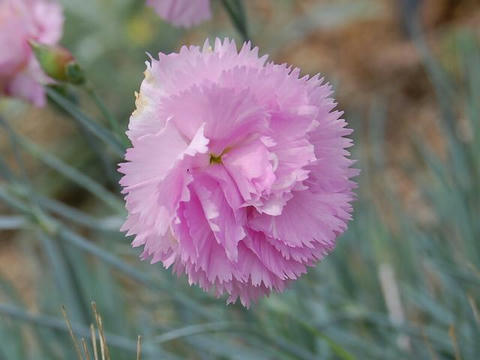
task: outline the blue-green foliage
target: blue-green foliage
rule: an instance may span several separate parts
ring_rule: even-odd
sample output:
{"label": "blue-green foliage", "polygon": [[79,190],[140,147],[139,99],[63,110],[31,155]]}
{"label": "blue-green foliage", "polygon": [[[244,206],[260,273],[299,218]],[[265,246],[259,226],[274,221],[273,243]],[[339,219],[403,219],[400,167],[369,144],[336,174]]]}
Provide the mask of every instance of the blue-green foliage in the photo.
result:
{"label": "blue-green foliage", "polygon": [[[110,12],[98,8],[105,2],[89,0],[80,8],[76,1],[65,1],[68,13],[66,44],[76,44],[74,48],[104,95],[114,114],[107,114],[94,100],[87,111],[80,105],[88,101],[88,91],[74,90],[78,98],[58,88],[49,89],[50,102],[81,128],[79,138],[64,147],[65,152],[50,152],[15,133],[8,125],[8,115],[1,118],[1,131],[7,134],[17,165],[14,171],[0,156],[0,200],[12,209],[10,214],[0,216],[0,228],[22,232],[20,247],[24,258],[36,272],[34,290],[38,313],[31,313],[13,285],[0,278],[0,359],[75,359],[76,354],[59,309],[65,304],[77,336],[89,338],[89,324],[94,322],[89,304],[94,300],[103,317],[112,360],[135,359],[137,333],[143,336],[143,359],[479,359],[480,350],[480,51],[475,38],[467,33],[454,34],[456,47],[451,51],[462,71],[454,76],[443,68],[417,33],[415,43],[437,94],[440,127],[445,143],[445,154],[439,155],[423,140],[412,135],[408,145],[417,156],[414,162],[404,164],[429,216],[427,222],[415,211],[408,210],[385,167],[384,104],[374,104],[370,118],[354,122],[368,125],[356,129],[354,155],[362,171],[353,221],[339,241],[336,251],[283,294],[270,296],[248,310],[237,305],[229,306],[172,275],[160,266],[141,263],[137,258],[139,251],[129,247],[128,241],[118,230],[124,211],[116,181],[115,166],[125,145],[123,135],[112,132],[108,116],[117,117],[123,129],[133,104],[125,102],[140,81],[144,56],[139,44],[128,44],[128,34],[119,34],[123,21],[134,27],[139,11],[158,32],[147,43],[157,50],[170,50],[181,33],[149,16],[141,2],[123,0]],[[47,184],[52,181],[88,200],[88,206],[73,207],[55,198],[59,188]],[[30,179],[22,160],[27,154],[43,164],[47,173],[37,179]],[[468,136],[460,136],[459,119],[465,120]],[[356,112],[352,108],[346,118],[354,119]],[[122,49],[136,54],[126,56]]]}

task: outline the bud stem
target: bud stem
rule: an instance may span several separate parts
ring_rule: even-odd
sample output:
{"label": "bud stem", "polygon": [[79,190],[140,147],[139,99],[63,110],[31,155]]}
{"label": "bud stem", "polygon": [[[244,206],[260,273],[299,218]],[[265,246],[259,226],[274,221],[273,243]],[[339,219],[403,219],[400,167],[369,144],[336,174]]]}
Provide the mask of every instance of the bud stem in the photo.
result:
{"label": "bud stem", "polygon": [[86,84],[84,87],[85,91],[95,104],[101,113],[103,117],[107,120],[113,133],[121,142],[125,147],[128,147],[128,143],[126,139],[122,136],[123,132],[121,131],[121,127],[118,120],[106,106],[102,99],[98,95],[94,88],[91,84]]}

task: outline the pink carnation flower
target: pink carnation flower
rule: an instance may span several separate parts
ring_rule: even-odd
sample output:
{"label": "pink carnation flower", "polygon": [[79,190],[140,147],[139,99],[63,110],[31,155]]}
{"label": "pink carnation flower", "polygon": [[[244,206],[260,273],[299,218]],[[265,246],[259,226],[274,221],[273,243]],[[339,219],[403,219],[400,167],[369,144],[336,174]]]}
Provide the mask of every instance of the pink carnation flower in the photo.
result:
{"label": "pink carnation flower", "polygon": [[205,290],[215,289],[216,295],[229,294],[228,302],[234,302],[238,297],[245,306],[272,291],[283,291],[290,280],[296,279],[334,248],[336,239],[347,227],[346,223],[351,217],[354,183],[350,178],[357,174],[346,150],[353,142],[345,137],[351,133],[331,97],[332,89],[317,76],[299,78],[300,70],[266,61],[267,56],[259,57],[257,48],[251,49],[249,42],[238,52],[233,40],[217,41],[213,50],[207,41],[203,47],[183,47],[178,54],[161,55],[149,64],[136,102],[137,108],[130,118],[128,134],[133,146],[127,150],[125,163],[120,164],[128,217],[122,229],[135,237],[132,246],[144,246],[142,258],[172,266],[177,274],[186,273],[190,284],[197,284]]}
{"label": "pink carnation flower", "polygon": [[41,69],[33,54],[28,42],[30,40],[49,45],[55,45],[59,40],[62,33],[63,20],[62,9],[58,4],[45,0],[0,0],[0,94],[23,98],[37,106],[43,106],[45,102],[45,96],[42,84],[49,83],[48,79]]}
{"label": "pink carnation flower", "polygon": [[191,27],[211,18],[210,0],[147,0],[147,5],[153,7],[160,16],[160,17],[176,26],[187,27]]}

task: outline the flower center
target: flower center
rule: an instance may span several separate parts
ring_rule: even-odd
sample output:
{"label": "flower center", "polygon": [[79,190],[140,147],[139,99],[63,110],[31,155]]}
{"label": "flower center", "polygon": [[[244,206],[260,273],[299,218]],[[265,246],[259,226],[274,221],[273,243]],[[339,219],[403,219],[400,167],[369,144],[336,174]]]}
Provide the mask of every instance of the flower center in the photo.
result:
{"label": "flower center", "polygon": [[227,152],[231,150],[231,148],[229,147],[227,147],[218,155],[211,153],[210,154],[210,159],[209,163],[212,164],[222,164],[222,156],[226,154]]}
{"label": "flower center", "polygon": [[211,155],[210,153],[210,159],[209,163],[212,164],[221,164],[222,162],[222,155],[223,153],[219,155],[218,156],[212,153]]}

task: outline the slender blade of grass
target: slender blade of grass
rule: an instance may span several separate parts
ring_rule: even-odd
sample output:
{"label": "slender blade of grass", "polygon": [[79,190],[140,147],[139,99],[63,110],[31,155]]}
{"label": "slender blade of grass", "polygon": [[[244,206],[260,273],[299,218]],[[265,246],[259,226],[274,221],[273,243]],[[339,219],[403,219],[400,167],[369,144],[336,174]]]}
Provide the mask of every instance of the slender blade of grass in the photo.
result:
{"label": "slender blade of grass", "polygon": [[46,87],[46,90],[48,97],[79,122],[94,135],[110,146],[117,156],[122,157],[125,149],[121,142],[111,133],[96,122],[84,114],[75,104],[51,87]]}

